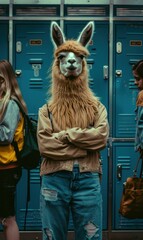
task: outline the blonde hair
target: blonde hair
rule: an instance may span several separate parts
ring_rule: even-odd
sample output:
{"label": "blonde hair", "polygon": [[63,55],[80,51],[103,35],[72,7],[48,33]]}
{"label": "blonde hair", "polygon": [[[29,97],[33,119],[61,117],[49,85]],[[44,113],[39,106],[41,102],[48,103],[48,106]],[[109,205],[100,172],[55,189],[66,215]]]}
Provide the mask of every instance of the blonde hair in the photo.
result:
{"label": "blonde hair", "polygon": [[15,73],[13,69],[11,63],[6,60],[1,60],[0,63],[0,75],[5,81],[5,90],[2,101],[1,100],[0,115],[0,121],[2,118],[8,103],[10,99],[15,98],[20,102],[22,106],[24,111],[27,113],[27,107],[25,102],[22,96],[22,94],[19,88],[18,83],[16,78]]}

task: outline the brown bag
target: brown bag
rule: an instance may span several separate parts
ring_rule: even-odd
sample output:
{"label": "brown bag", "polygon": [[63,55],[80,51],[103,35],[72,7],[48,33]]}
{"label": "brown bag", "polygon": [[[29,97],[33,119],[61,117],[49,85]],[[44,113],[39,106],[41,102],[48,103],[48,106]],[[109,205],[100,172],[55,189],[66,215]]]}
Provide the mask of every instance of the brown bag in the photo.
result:
{"label": "brown bag", "polygon": [[[135,168],[134,173],[132,177],[128,177],[126,181],[123,185],[123,191],[121,199],[119,213],[124,217],[132,219],[139,218],[143,218],[143,180],[142,175],[143,165],[143,161],[142,156],[140,156],[137,162],[137,164]],[[137,170],[140,159],[142,161],[141,166],[140,175],[141,176],[137,177]]]}

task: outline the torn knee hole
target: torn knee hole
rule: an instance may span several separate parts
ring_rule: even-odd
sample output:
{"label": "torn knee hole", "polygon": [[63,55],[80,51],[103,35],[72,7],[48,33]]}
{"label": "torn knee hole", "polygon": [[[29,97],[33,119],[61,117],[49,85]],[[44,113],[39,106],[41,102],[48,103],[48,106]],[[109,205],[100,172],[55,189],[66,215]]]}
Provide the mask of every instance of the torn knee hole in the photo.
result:
{"label": "torn knee hole", "polygon": [[58,199],[57,195],[59,195],[56,193],[58,192],[52,189],[43,188],[42,190],[42,194],[45,200],[50,201],[57,201]]}
{"label": "torn knee hole", "polygon": [[52,230],[48,229],[50,228],[45,228],[44,231],[46,235],[48,240],[52,240]]}
{"label": "torn knee hole", "polygon": [[6,226],[6,218],[3,218],[1,221],[2,226]]}
{"label": "torn knee hole", "polygon": [[88,237],[92,238],[96,233],[98,230],[98,229],[95,224],[94,224],[91,222],[89,222],[86,226],[85,224],[85,229],[87,233]]}

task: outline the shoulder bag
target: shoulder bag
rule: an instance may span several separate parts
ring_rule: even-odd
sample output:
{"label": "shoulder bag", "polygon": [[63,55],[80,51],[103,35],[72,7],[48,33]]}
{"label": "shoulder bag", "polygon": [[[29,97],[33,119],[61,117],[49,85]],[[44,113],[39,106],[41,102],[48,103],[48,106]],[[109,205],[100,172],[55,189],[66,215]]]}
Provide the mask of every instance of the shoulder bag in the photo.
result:
{"label": "shoulder bag", "polygon": [[[136,167],[135,167],[133,176],[132,177],[128,177],[126,181],[123,185],[123,191],[120,204],[119,212],[123,217],[131,219],[139,218],[143,218],[143,180],[142,176],[143,170],[143,156],[141,155],[140,155],[137,161]],[[137,175],[137,169],[141,160],[141,167],[139,177]]]}

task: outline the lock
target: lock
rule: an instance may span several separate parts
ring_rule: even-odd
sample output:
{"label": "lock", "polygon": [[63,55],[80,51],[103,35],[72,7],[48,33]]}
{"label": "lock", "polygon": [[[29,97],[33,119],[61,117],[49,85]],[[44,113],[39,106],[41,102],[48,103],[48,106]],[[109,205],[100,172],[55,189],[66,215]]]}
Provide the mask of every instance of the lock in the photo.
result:
{"label": "lock", "polygon": [[21,41],[17,41],[16,44],[16,51],[17,53],[21,53],[22,51],[22,45]]}
{"label": "lock", "polygon": [[122,177],[122,166],[123,165],[119,164],[117,166],[117,179],[120,181]]}
{"label": "lock", "polygon": [[122,77],[122,70],[116,70],[116,77]]}

